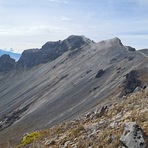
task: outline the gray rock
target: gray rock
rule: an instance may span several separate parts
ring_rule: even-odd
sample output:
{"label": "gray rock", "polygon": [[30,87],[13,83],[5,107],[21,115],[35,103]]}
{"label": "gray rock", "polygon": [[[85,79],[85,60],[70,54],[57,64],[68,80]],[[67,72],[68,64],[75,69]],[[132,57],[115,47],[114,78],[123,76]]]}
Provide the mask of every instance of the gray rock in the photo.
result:
{"label": "gray rock", "polygon": [[126,46],[127,50],[130,51],[136,51],[136,49],[130,46]]}
{"label": "gray rock", "polygon": [[100,69],[96,75],[95,78],[99,78],[103,76],[105,72],[103,69]]}
{"label": "gray rock", "polygon": [[121,97],[125,95],[126,96],[128,94],[133,92],[136,88],[141,86],[141,82],[138,78],[138,71],[132,70],[130,73],[126,74],[126,79],[124,83],[124,87],[123,92],[122,90],[120,97],[121,95]]}
{"label": "gray rock", "polygon": [[55,144],[55,139],[49,139],[51,140],[46,140],[45,144],[43,145],[47,146],[50,146]]}
{"label": "gray rock", "polygon": [[141,87],[138,86],[138,88],[137,86],[133,92],[135,93],[141,91]]}
{"label": "gray rock", "polygon": [[142,129],[140,127],[136,122],[129,122],[125,124],[125,128],[123,133],[120,139],[120,140],[123,144],[129,148],[146,148],[146,145]]}
{"label": "gray rock", "polygon": [[8,55],[6,54],[5,54],[1,56],[0,59],[0,72],[4,72],[12,70],[15,66],[15,60]]}

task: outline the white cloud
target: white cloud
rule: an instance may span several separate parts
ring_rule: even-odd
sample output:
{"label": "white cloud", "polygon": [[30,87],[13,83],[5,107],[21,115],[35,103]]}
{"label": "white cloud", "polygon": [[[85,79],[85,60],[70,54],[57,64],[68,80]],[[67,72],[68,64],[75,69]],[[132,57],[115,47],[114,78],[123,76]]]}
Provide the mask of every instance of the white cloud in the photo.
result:
{"label": "white cloud", "polygon": [[36,26],[30,26],[18,27],[19,26],[8,27],[10,26],[6,27],[0,26],[0,32],[1,32],[0,36],[13,35],[11,36],[20,35],[30,35],[43,34],[51,32],[59,32],[66,29],[67,28],[54,26],[46,25],[38,25]]}
{"label": "white cloud", "polygon": [[36,25],[32,26],[21,26],[23,27],[17,26],[8,26],[6,27],[0,26],[0,37],[1,39],[0,44],[0,48],[12,48],[17,52],[21,52],[26,49],[33,48],[39,48],[46,42],[51,40],[55,40],[62,39],[65,32],[67,32],[67,28],[63,27],[47,25]]}

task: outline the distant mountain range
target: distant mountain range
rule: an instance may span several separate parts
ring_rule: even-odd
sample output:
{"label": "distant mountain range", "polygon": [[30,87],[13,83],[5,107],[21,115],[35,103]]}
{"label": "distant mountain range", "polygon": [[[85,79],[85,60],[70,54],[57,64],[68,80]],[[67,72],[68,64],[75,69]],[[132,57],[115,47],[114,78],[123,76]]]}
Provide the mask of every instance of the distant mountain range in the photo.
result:
{"label": "distant mountain range", "polygon": [[11,55],[9,56],[14,59],[16,60],[14,61],[18,61],[21,56],[21,54],[19,53],[15,53],[13,52],[0,49],[0,56],[4,55],[5,54]]}

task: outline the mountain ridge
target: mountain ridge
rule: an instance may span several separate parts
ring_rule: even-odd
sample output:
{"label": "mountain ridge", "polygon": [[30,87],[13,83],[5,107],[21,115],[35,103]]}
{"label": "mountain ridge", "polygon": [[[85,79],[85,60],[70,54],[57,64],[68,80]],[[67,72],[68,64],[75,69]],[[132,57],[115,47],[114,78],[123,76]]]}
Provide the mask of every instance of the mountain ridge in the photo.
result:
{"label": "mountain ridge", "polygon": [[0,49],[0,56],[4,55],[5,54],[10,55],[11,58],[15,59],[15,61],[18,61],[21,55],[20,53],[16,53],[11,51],[8,51]]}
{"label": "mountain ridge", "polygon": [[[43,64],[56,59],[63,54],[68,51],[72,51],[71,52],[69,56],[71,56],[78,53],[82,49],[79,49],[84,47],[82,46],[86,46],[90,44],[99,44],[99,46],[108,46],[112,45],[117,46],[115,45],[124,46],[121,41],[118,37],[115,37],[111,39],[101,41],[97,43],[82,35],[80,36],[76,35],[72,35],[67,38],[61,41],[62,40],[56,41],[51,41],[47,42],[39,49],[40,48],[28,49],[24,50],[22,54],[19,59],[17,57],[17,62],[15,63],[15,67],[16,69],[31,68],[40,64]],[[136,49],[132,47],[128,46],[125,46],[127,50],[131,51],[135,51]],[[147,55],[147,49],[141,49],[140,52]],[[10,52],[7,53],[10,55]]]}
{"label": "mountain ridge", "polygon": [[[148,59],[147,55],[139,51],[131,50],[120,43],[119,39],[115,38],[110,40],[104,41],[97,43],[92,42],[84,46],[79,46],[73,50],[68,50],[54,60],[34,66],[32,68],[13,71],[10,71],[4,75],[0,73],[0,124],[0,136],[2,136],[0,142],[8,140],[14,141],[18,138],[22,137],[23,134],[38,129],[44,129],[52,126],[56,124],[71,120],[100,105],[100,103],[113,96],[119,96],[126,85],[124,85],[126,79],[126,75],[135,70],[137,74],[136,79],[140,80],[140,87],[143,87],[148,84],[148,66],[147,68]],[[100,71],[104,72],[95,77]],[[134,85],[136,88],[138,85]]]}
{"label": "mountain ridge", "polygon": [[20,58],[17,63],[17,67],[24,68],[24,67],[28,67],[30,68],[40,64],[55,60],[57,58],[67,51],[71,51],[77,48],[79,48],[92,42],[91,40],[83,36],[70,35],[67,39],[66,39],[62,41],[50,41],[44,44],[41,48],[42,49],[31,49],[25,50]]}

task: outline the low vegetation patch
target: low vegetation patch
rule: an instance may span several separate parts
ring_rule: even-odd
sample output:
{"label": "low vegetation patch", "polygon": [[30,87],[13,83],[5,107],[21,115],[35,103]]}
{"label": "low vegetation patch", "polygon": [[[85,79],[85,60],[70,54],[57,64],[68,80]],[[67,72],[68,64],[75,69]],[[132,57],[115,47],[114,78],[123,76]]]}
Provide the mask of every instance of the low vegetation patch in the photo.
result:
{"label": "low vegetation patch", "polygon": [[34,132],[27,135],[23,137],[21,146],[25,148],[26,145],[27,147],[28,148],[61,148],[59,147],[66,148],[86,148],[91,146],[91,148],[117,148],[123,144],[119,140],[123,132],[124,127],[125,123],[130,122],[136,121],[141,127],[144,132],[146,138],[146,142],[148,145],[148,108],[147,110],[148,102],[148,93],[144,92],[145,91],[141,91],[132,94],[121,99],[115,98],[111,105],[110,103],[110,108],[101,116],[88,117],[84,116],[79,119],[76,119],[70,122],[60,124],[53,127],[47,130],[45,130],[41,132]]}

